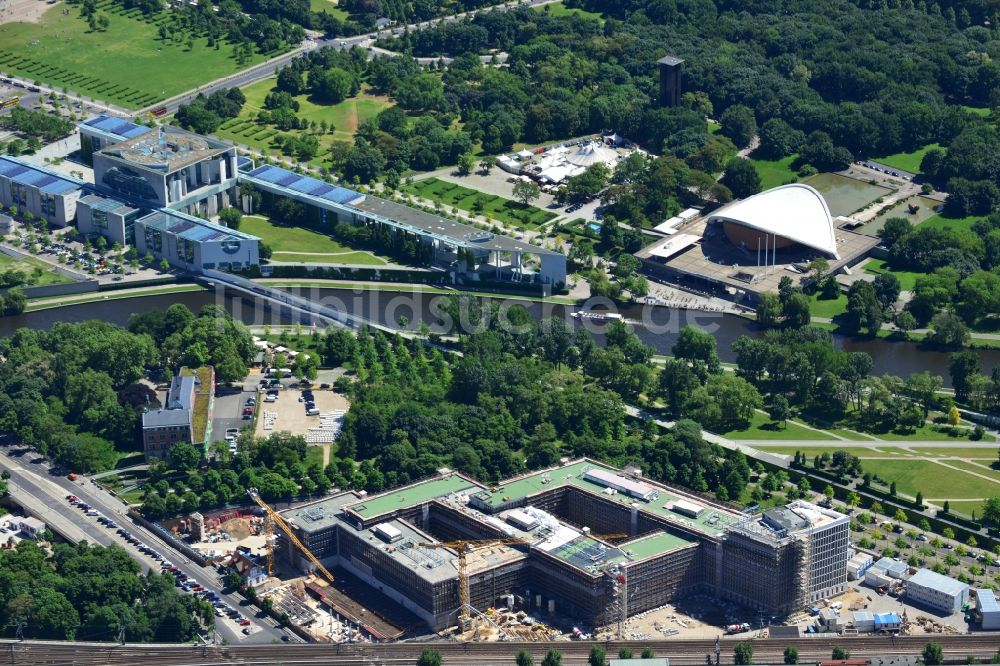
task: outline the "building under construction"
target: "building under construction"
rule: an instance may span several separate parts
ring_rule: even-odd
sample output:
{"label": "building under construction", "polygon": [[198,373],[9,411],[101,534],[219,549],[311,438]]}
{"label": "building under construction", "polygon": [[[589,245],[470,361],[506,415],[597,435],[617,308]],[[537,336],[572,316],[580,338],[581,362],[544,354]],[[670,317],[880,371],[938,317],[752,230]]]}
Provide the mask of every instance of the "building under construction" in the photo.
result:
{"label": "building under construction", "polygon": [[[700,497],[644,479],[636,469],[624,472],[585,458],[554,468],[522,475],[491,488],[455,472],[443,471],[438,476],[373,496],[345,493],[281,513],[305,546],[326,565],[339,566],[415,614],[436,631],[455,624],[463,600],[463,572],[471,611],[520,603],[536,612],[550,612],[594,626],[606,625],[697,592],[705,592],[781,616],[804,607],[812,599],[846,584],[847,517],[803,502],[755,516],[740,514]],[[311,570],[310,562],[283,537],[278,543],[279,557],[297,569]]]}

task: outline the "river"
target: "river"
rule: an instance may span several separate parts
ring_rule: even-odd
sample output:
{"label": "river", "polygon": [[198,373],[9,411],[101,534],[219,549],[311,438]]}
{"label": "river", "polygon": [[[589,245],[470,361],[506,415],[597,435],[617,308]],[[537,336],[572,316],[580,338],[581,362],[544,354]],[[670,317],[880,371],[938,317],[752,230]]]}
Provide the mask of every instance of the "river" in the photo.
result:
{"label": "river", "polygon": [[[175,303],[183,303],[196,312],[205,305],[222,304],[236,317],[248,324],[260,326],[294,322],[290,317],[221,289],[216,292],[190,292],[147,296],[63,306],[0,319],[0,336],[8,336],[20,327],[47,329],[57,322],[74,322],[95,318],[124,326],[132,314],[166,308]],[[662,354],[668,355],[680,329],[687,324],[703,327],[716,337],[721,360],[731,362],[736,360],[730,345],[741,335],[761,335],[754,323],[739,316],[634,305],[617,310],[632,323],[632,328],[641,339]],[[392,293],[370,290],[326,289],[300,289],[293,292],[386,325],[396,325],[404,316],[413,329],[423,320],[433,329],[440,329],[445,296],[430,294]],[[949,353],[929,348],[917,343],[852,338],[836,335],[833,342],[838,349],[867,352],[874,358],[874,374],[888,373],[903,376],[915,371],[925,370],[949,380]],[[584,325],[569,316],[576,307],[548,302],[536,302],[509,298],[501,305],[501,314],[514,305],[522,306],[537,320],[549,317],[562,317],[576,328]],[[1000,366],[1000,350],[976,350],[986,371]],[[586,326],[593,332],[598,342],[602,341],[601,326],[587,322]]]}

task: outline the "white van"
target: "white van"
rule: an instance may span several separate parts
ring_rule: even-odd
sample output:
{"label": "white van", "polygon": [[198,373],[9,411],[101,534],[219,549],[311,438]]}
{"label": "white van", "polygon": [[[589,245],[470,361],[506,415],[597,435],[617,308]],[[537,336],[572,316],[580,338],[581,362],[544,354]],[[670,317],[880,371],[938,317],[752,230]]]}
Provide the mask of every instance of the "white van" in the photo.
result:
{"label": "white van", "polygon": [[306,412],[307,415],[312,416],[317,416],[321,413],[319,409],[314,407],[315,408],[308,409]]}

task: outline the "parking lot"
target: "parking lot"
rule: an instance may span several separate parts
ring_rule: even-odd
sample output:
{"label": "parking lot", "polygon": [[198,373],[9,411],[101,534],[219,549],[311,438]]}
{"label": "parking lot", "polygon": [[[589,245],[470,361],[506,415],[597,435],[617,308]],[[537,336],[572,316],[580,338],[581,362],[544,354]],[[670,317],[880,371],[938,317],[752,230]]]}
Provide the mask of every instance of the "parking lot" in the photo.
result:
{"label": "parking lot", "polygon": [[233,390],[226,387],[217,387],[214,403],[211,436],[211,441],[217,441],[225,439],[227,430],[239,430],[251,423],[250,419],[244,419],[242,413],[246,406],[247,398],[257,398],[256,390],[237,389]]}
{"label": "parking lot", "polygon": [[346,412],[349,406],[345,397],[331,390],[314,388],[311,393],[313,407],[311,414],[306,412],[310,394],[307,388],[305,392],[297,388],[285,387],[271,395],[275,396],[274,400],[269,402],[264,398],[259,399],[258,407],[260,411],[258,416],[256,434],[265,437],[273,432],[285,431],[309,438],[310,430],[318,428],[322,417],[336,411]]}

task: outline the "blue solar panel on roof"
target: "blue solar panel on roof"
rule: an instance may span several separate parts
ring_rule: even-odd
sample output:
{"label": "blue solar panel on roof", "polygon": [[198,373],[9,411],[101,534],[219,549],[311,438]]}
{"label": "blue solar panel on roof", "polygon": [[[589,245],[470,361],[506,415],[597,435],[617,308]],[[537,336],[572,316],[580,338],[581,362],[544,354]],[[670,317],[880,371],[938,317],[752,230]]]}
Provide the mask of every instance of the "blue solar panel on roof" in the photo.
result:
{"label": "blue solar panel on roof", "polygon": [[316,187],[317,183],[316,179],[304,177],[289,185],[290,189],[300,192],[309,193]]}
{"label": "blue solar panel on roof", "polygon": [[279,185],[286,187],[297,181],[303,178],[297,174],[290,173],[279,180],[274,182]]}
{"label": "blue solar panel on roof", "polygon": [[42,187],[50,184],[59,180],[55,177],[50,175],[45,175],[34,183],[37,187]]}
{"label": "blue solar panel on roof", "polygon": [[4,174],[8,176],[8,177],[13,178],[22,174],[29,171],[27,167],[18,164]]}
{"label": "blue solar panel on roof", "polygon": [[270,170],[270,165],[262,165],[255,168],[248,173],[248,175],[258,177],[262,177],[264,173],[266,173],[269,168]]}
{"label": "blue solar panel on roof", "polygon": [[193,222],[187,220],[183,220],[174,225],[170,227],[170,231],[175,234],[179,234],[183,232],[196,226]]}
{"label": "blue solar panel on roof", "polygon": [[335,189],[335,187],[327,183],[320,182],[313,189],[309,191],[309,194],[316,196],[321,196]]}

